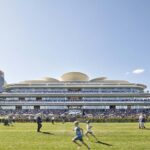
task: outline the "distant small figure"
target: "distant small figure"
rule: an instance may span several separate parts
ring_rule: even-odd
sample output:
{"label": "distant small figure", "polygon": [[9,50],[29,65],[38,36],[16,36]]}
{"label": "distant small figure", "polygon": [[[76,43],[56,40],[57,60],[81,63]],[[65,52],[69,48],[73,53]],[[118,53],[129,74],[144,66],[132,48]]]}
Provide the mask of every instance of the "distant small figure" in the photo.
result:
{"label": "distant small figure", "polygon": [[28,121],[31,122],[31,116],[29,114],[28,119]]}
{"label": "distant small figure", "polygon": [[40,132],[40,130],[42,127],[42,119],[40,115],[39,114],[36,121],[37,123],[37,132]]}
{"label": "distant small figure", "polygon": [[63,113],[60,117],[62,121],[63,125],[65,122],[65,115]]}
{"label": "distant small figure", "polygon": [[145,124],[144,126],[145,122],[145,118],[142,113],[139,117],[139,129],[144,129],[145,128]]}
{"label": "distant small figure", "polygon": [[8,117],[5,117],[4,122],[4,126],[11,126],[9,125],[13,126],[12,123],[10,116],[6,116]]}
{"label": "distant small figure", "polygon": [[89,139],[89,138],[88,134],[92,135],[95,139],[97,143],[98,141],[98,140],[92,131],[92,124],[91,126],[90,121],[87,121],[86,130],[87,128],[87,130],[85,134],[88,139]]}
{"label": "distant small figure", "polygon": [[52,116],[51,121],[54,126],[55,117],[53,116]]}
{"label": "distant small figure", "polygon": [[64,125],[65,121],[65,118],[62,118],[62,122]]}
{"label": "distant small figure", "polygon": [[143,130],[145,127],[145,122],[146,120],[144,115],[143,114],[142,122],[142,126]]}
{"label": "distant small figure", "polygon": [[6,118],[4,120],[4,126],[9,126],[10,125],[9,120],[10,119]]}
{"label": "distant small figure", "polygon": [[84,142],[83,137],[83,129],[79,127],[79,123],[80,122],[76,121],[74,123],[75,126],[74,131],[76,132],[76,136],[74,137],[72,141],[80,147],[81,145],[76,141],[78,140],[84,145],[86,146],[88,150],[90,150],[90,147]]}
{"label": "distant small figure", "polygon": [[12,122],[15,123],[16,119],[14,115],[12,118]]}

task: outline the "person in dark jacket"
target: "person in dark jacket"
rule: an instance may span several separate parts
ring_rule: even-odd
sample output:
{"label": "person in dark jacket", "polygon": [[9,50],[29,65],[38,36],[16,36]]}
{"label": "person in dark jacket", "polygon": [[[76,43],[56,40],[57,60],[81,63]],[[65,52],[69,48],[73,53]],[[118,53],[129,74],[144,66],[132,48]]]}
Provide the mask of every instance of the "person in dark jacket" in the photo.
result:
{"label": "person in dark jacket", "polygon": [[145,120],[146,120],[144,116],[143,115],[142,122],[142,129],[146,128],[145,127]]}
{"label": "person in dark jacket", "polygon": [[40,130],[42,127],[42,119],[40,115],[37,117],[36,123],[37,121],[37,132],[40,132]]}

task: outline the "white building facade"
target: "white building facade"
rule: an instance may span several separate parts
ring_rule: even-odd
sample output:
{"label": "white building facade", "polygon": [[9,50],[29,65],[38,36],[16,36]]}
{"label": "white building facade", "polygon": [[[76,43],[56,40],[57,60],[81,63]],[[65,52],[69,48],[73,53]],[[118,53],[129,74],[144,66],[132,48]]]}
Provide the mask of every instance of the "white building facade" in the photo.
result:
{"label": "white building facade", "polygon": [[142,84],[131,83],[127,81],[121,80],[109,80],[105,77],[101,77],[93,79],[89,79],[88,75],[80,72],[71,72],[61,75],[60,79],[56,79],[48,77],[38,80],[32,80],[24,81],[19,83],[11,84],[6,84],[2,93],[0,93],[0,105],[1,109],[13,109],[17,110],[30,109],[36,109],[34,110],[43,109],[54,109],[58,110],[79,109],[83,110],[90,109],[150,109],[150,93],[145,92],[146,86]]}

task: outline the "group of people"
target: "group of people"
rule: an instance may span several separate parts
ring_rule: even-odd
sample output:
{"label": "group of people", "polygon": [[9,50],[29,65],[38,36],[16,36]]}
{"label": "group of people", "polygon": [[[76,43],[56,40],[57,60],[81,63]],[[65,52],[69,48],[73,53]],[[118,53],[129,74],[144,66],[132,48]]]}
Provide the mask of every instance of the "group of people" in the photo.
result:
{"label": "group of people", "polygon": [[106,119],[113,118],[131,118],[139,120],[138,119],[138,118],[141,113],[145,114],[146,118],[150,118],[150,109],[144,109],[146,110],[140,109],[113,109],[99,110],[101,109],[97,110],[96,109],[94,110],[85,110],[84,112],[86,117],[87,116],[90,114],[93,117],[91,118],[101,119],[108,118]]}
{"label": "group of people", "polygon": [[[83,136],[85,135],[89,141],[89,136],[91,136],[97,141],[95,142],[99,142],[97,138],[93,132],[92,130],[92,126],[90,120],[89,120],[85,123],[87,123],[86,126],[86,131],[84,135],[83,130],[79,125],[79,122],[77,121],[74,122],[74,126],[75,136],[72,140],[72,142],[74,142],[78,146],[80,147],[82,143],[88,150],[90,150],[90,146],[84,141]],[[41,131],[42,125],[42,114],[39,113],[37,116],[36,120],[37,124],[37,132],[41,132],[40,129]],[[139,116],[139,129],[144,129],[145,127],[145,116],[142,112]],[[15,122],[14,119],[14,118],[7,117],[6,119],[5,117],[4,125],[8,125],[7,126],[11,124],[11,122]],[[51,120],[52,124],[55,124],[55,117],[53,116],[52,115]],[[81,144],[78,142],[79,140],[81,143]]]}
{"label": "group of people", "polygon": [[85,117],[88,121],[89,118],[92,119],[106,120],[107,122],[107,119],[122,119],[123,118],[127,119],[138,120],[139,116],[141,113],[145,114],[146,118],[149,119],[150,119],[150,109],[144,110],[140,109],[142,110],[131,109],[129,110],[117,109],[113,110],[109,109],[104,110],[94,109],[84,110],[80,113],[82,114],[70,114],[70,111],[68,110],[43,110],[39,109],[41,110],[0,110],[0,117],[4,117],[8,115],[8,113],[11,118],[15,118],[16,121],[23,122],[35,122],[37,114],[41,113],[42,115],[42,120],[47,122],[51,121],[52,116],[55,116],[55,120],[61,122],[59,121],[68,122],[72,122],[76,120],[80,117],[81,119],[82,117],[84,121]]}
{"label": "group of people", "polygon": [[[75,121],[74,124],[75,128],[74,126],[75,136],[72,140],[72,142],[73,142],[79,146],[80,148],[81,144],[80,144],[76,141],[80,141],[83,145],[87,147],[88,150],[90,150],[90,146],[84,142],[83,137],[84,136],[83,129],[79,126],[79,122],[77,121]],[[93,136],[95,139],[97,143],[98,141],[98,140],[92,131],[92,126],[90,122],[91,121],[87,121],[85,136],[88,138],[86,139],[89,139],[89,135]],[[37,132],[41,132],[40,130],[42,127],[42,119],[40,115],[38,115],[37,118]],[[54,124],[54,117],[52,117],[52,124]]]}

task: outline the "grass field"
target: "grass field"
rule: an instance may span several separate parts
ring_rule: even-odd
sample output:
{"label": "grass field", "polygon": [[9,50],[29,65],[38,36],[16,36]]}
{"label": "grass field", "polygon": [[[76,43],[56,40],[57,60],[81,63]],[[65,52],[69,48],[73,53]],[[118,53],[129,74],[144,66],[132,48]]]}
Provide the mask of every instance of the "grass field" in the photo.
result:
{"label": "grass field", "polygon": [[[55,123],[57,124],[53,125],[50,123],[43,123],[43,127],[41,131],[43,131],[43,133],[37,133],[36,130],[36,123],[17,123],[13,126],[6,127],[1,124],[0,125],[0,150],[76,150],[77,146],[71,142],[71,140],[74,136],[73,125],[73,123],[66,123],[65,124],[59,123]],[[93,123],[93,131],[102,143],[95,143],[94,139],[92,138],[88,141],[84,136],[85,142],[89,144],[92,150],[150,150],[150,124],[146,124],[147,129],[141,130],[138,129],[138,124],[136,123]],[[83,123],[79,125],[84,129],[85,129],[85,123],[84,125]],[[87,149],[83,146],[79,149],[81,150],[85,150]]]}

